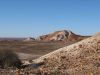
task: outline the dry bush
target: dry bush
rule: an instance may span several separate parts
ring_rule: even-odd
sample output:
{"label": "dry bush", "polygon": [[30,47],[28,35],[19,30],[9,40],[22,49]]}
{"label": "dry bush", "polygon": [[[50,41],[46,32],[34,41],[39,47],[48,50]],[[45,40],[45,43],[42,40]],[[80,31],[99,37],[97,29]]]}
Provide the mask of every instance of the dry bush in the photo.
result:
{"label": "dry bush", "polygon": [[20,68],[22,63],[21,62],[16,53],[15,53],[11,50],[0,50],[0,67],[2,68],[6,68],[11,67]]}

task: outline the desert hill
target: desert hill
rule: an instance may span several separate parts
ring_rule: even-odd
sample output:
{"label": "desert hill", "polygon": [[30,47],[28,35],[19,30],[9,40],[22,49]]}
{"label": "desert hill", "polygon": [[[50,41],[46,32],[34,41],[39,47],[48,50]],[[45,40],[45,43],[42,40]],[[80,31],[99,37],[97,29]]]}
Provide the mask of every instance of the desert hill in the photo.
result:
{"label": "desert hill", "polygon": [[38,37],[38,40],[49,41],[79,41],[85,38],[90,37],[88,36],[84,36],[78,35],[72,32],[73,31],[65,30],[60,30],[62,31],[58,31],[45,35],[41,35],[43,36]]}
{"label": "desert hill", "polygon": [[94,36],[81,41],[77,43],[73,44],[69,46],[64,47],[52,52],[41,57],[33,61],[36,63],[41,63],[45,64],[41,66],[40,69],[43,72],[47,73],[51,75],[100,75],[100,33],[99,33],[95,35]]}

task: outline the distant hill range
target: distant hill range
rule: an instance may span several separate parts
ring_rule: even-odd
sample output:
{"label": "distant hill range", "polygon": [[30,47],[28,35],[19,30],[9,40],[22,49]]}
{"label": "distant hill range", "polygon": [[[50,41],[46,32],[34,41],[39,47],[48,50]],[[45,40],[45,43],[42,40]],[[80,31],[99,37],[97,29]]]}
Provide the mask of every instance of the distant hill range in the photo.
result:
{"label": "distant hill range", "polygon": [[11,41],[16,40],[29,41],[36,41],[34,40],[39,41],[67,41],[68,43],[68,41],[72,42],[76,42],[84,39],[89,37],[91,36],[86,36],[78,35],[72,32],[73,31],[65,30],[60,30],[62,31],[58,31],[45,35],[39,36],[39,37],[35,39],[34,37],[22,38],[0,38],[0,41],[5,40],[9,41],[13,40]]}
{"label": "distant hill range", "polygon": [[13,41],[20,40],[18,41],[25,40],[27,38],[20,38],[12,37],[14,38],[10,37],[0,37],[0,41]]}
{"label": "distant hill range", "polygon": [[60,30],[62,31],[58,31],[45,35],[41,35],[43,36],[38,37],[38,40],[47,41],[79,41],[89,37],[91,36],[84,36],[78,35],[72,32],[73,31],[65,30]]}

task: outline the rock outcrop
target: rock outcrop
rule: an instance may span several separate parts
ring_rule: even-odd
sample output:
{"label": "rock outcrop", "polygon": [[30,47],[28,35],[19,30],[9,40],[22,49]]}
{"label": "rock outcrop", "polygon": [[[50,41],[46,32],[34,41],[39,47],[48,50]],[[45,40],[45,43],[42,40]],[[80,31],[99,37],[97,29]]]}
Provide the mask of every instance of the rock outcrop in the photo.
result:
{"label": "rock outcrop", "polygon": [[35,39],[36,38],[29,37],[24,40],[25,41],[34,41]]}
{"label": "rock outcrop", "polygon": [[77,35],[71,31],[67,30],[63,30],[61,31],[57,31],[53,33],[45,35],[39,37],[38,40],[49,41],[79,41],[84,39],[85,38],[89,37],[90,36],[85,36]]}

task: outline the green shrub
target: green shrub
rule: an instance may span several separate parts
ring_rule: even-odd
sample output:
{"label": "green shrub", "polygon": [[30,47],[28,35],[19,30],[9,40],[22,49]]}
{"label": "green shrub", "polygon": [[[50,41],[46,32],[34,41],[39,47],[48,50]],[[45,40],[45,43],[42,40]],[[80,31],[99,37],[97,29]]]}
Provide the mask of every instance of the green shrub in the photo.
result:
{"label": "green shrub", "polygon": [[17,55],[17,54],[10,50],[0,50],[0,67],[3,68],[13,67],[20,68],[22,63],[21,62]]}

